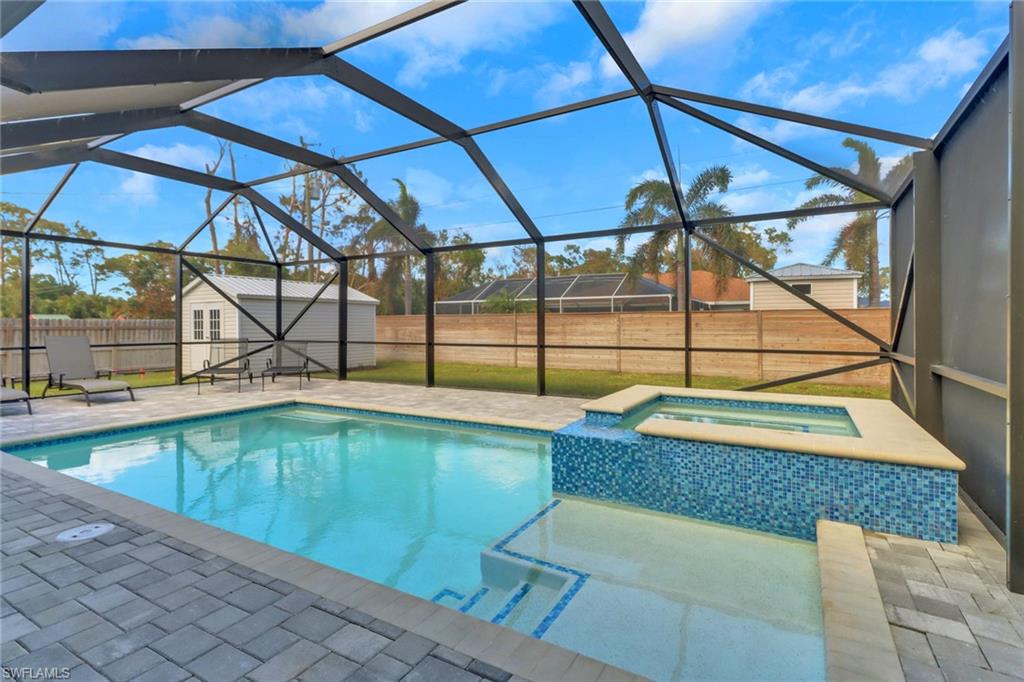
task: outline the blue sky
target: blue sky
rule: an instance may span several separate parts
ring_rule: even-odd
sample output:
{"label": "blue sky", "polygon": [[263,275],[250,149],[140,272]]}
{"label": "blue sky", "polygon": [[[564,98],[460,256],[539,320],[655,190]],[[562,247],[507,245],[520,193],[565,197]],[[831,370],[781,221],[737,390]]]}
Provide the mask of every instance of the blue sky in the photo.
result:
{"label": "blue sky", "polygon": [[[996,2],[716,2],[606,2],[606,7],[654,82],[753,101],[925,136],[935,134],[1007,32],[1007,5]],[[346,59],[467,128],[627,87],[625,82],[570,2],[470,2],[342,54]],[[3,40],[3,50],[88,49],[322,45],[409,7],[392,2],[277,3],[273,2],[63,2],[50,0]],[[639,179],[665,176],[644,108],[636,99],[478,137],[479,143],[544,233],[550,234],[613,227],[621,220],[624,193]],[[301,136],[325,153],[348,155],[430,136],[418,126],[325,79],[313,77],[270,81],[207,106],[205,112],[295,142]],[[89,164],[80,169],[47,216],[64,221],[80,220],[109,240],[181,240],[204,218],[203,190]],[[381,195],[394,196],[393,178],[402,178],[424,205],[424,220],[431,229],[462,228],[481,241],[522,236],[523,232],[464,154],[447,144],[359,163],[371,186]],[[675,111],[664,111],[667,131],[684,182],[707,165],[726,164],[733,170],[733,189],[720,199],[737,214],[795,207],[811,195],[802,186],[809,172]],[[753,130],[824,164],[850,167],[854,158],[840,146],[842,135],[706,107],[709,112]],[[113,144],[112,148],[200,169],[217,155],[216,140],[182,128],[133,134]],[[780,262],[820,261],[842,217],[809,220],[797,232],[792,253],[780,255]],[[4,199],[32,207],[40,203],[61,173],[55,169],[2,178]],[[250,180],[283,170],[282,160],[237,147],[239,179]],[[887,165],[910,150],[881,142],[875,146]],[[285,188],[265,186],[271,196]]]}

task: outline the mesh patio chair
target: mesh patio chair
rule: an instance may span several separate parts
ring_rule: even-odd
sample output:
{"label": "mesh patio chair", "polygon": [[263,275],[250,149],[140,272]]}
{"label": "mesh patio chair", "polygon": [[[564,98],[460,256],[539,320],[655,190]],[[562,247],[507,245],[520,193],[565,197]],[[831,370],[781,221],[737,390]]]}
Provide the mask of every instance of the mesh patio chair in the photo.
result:
{"label": "mesh patio chair", "polygon": [[248,339],[223,339],[210,343],[208,359],[203,361],[203,369],[195,373],[197,383],[197,395],[200,394],[201,377],[209,377],[211,386],[214,384],[216,376],[237,378],[238,391],[240,394],[243,378],[247,376],[251,385],[253,378],[249,357],[244,357],[248,352]]}
{"label": "mesh patio chair", "polygon": [[90,344],[86,336],[46,336],[44,342],[50,370],[48,374],[47,385],[43,391],[43,398],[49,388],[68,389],[79,389],[86,398],[87,405],[92,406],[91,398],[93,394],[121,391],[127,391],[132,401],[135,400],[133,390],[127,382],[112,379],[112,369],[96,369]]}
{"label": "mesh patio chair", "polygon": [[13,380],[11,380],[11,388],[7,387],[8,377],[0,377],[0,403],[4,403],[24,401],[28,414],[32,415],[32,409],[29,395],[27,392],[13,388]]}
{"label": "mesh patio chair", "polygon": [[302,390],[302,375],[306,375],[307,381],[311,381],[308,356],[308,343],[304,342],[282,341],[275,341],[272,353],[272,357],[267,360],[267,367],[262,371],[261,378],[262,390],[265,390],[265,380],[268,375],[274,383],[276,376],[299,376],[299,390]]}

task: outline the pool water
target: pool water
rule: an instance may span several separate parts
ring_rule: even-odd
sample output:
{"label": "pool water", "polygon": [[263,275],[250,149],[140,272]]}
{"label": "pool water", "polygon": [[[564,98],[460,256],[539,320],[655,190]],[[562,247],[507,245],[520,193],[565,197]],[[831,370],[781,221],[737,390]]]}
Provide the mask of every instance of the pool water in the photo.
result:
{"label": "pool water", "polygon": [[673,420],[748,428],[755,428],[826,435],[856,437],[860,435],[848,413],[841,408],[815,411],[797,411],[780,407],[773,407],[771,403],[743,406],[725,403],[721,405],[658,401],[627,416],[616,426],[626,429],[632,429],[648,419]]}
{"label": "pool water", "polygon": [[549,436],[308,406],[286,406],[9,449],[11,453],[72,476],[577,651],[658,680],[695,679],[825,679],[819,579],[814,543],[574,498],[552,498]]}
{"label": "pool water", "polygon": [[349,414],[306,407],[289,407],[26,449],[14,453],[85,481],[428,599],[444,584],[467,589],[480,581],[480,550],[551,498],[549,438],[514,433]]}

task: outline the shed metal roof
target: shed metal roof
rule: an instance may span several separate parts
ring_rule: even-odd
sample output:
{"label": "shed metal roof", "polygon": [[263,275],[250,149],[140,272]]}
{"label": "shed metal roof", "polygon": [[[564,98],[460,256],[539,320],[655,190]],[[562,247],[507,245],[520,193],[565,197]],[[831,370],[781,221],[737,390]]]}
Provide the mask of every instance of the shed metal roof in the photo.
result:
{"label": "shed metal roof", "polygon": [[[805,263],[797,263],[769,271],[771,274],[780,279],[786,280],[791,279],[852,279],[861,277],[863,273],[859,271],[849,270]],[[766,281],[766,278],[759,275],[753,275],[746,278],[747,282],[760,281]]]}
{"label": "shed metal roof", "polygon": [[[206,274],[205,276],[218,288],[227,294],[239,298],[261,298],[274,299],[276,295],[276,279],[245,276]],[[319,290],[323,283],[286,280],[282,281],[282,298],[289,299],[310,300]],[[378,300],[348,286],[348,302],[378,304]],[[323,293],[319,300],[338,300],[338,287],[332,286]],[[196,278],[183,289],[183,297],[203,281]]]}

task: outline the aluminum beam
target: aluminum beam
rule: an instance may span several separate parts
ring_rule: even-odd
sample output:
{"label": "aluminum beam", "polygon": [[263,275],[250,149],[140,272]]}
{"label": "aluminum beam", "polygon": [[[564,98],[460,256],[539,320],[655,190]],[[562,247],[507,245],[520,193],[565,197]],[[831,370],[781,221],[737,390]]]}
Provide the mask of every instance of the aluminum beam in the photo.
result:
{"label": "aluminum beam", "polygon": [[43,4],[43,0],[4,0],[0,5],[0,37],[6,36],[9,32],[24,20]]}
{"label": "aluminum beam", "polygon": [[212,223],[227,206],[230,202],[237,198],[232,194],[227,197],[185,240],[181,244],[178,248],[178,252],[186,250],[188,246],[206,227]]}
{"label": "aluminum beam", "polygon": [[[334,173],[384,219],[422,253],[428,245],[397,214],[386,201],[373,192],[355,173],[331,157],[198,112],[188,112],[183,115],[183,121],[191,128],[278,156]],[[340,252],[323,247],[323,240],[314,241],[307,237],[304,228],[300,233],[322,251],[334,257],[344,257]]]}
{"label": "aluminum beam", "polygon": [[1011,36],[1009,62],[1010,76],[1010,126],[1009,157],[1010,161],[1009,214],[1010,245],[1009,249],[1009,328],[1007,386],[1007,433],[1008,492],[1007,566],[1009,588],[1018,593],[1024,593],[1024,159],[1024,56],[1024,2],[1014,0],[1011,6]]}
{"label": "aluminum beam", "polygon": [[574,0],[575,5],[614,61],[637,93],[646,95],[652,92],[652,85],[647,76],[604,8],[598,0]]}
{"label": "aluminum beam", "polygon": [[344,258],[344,254],[317,235],[309,230],[301,223],[274,202],[252,188],[244,188],[237,193],[248,199],[257,207],[294,232],[323,253],[334,258]]}
{"label": "aluminum beam", "polygon": [[877,366],[881,364],[888,364],[890,361],[885,357],[876,359],[808,373],[767,382],[742,388],[738,390],[745,391],[757,391],[789,384],[865,369]]}
{"label": "aluminum beam", "polygon": [[744,140],[826,177],[877,199],[889,206],[892,202],[892,197],[882,190],[861,180],[844,170],[825,166],[709,114],[674,98],[658,95],[657,99],[674,108],[695,118]]}
{"label": "aluminum beam", "polygon": [[71,177],[80,165],[76,163],[69,167],[64,174],[61,179],[49,194],[26,228],[24,234],[30,235],[52,203],[57,197]]}
{"label": "aluminum beam", "polygon": [[793,122],[815,127],[833,130],[859,136],[896,143],[921,149],[931,149],[934,143],[931,139],[802,113],[738,100],[664,86],[655,84],[654,93],[686,100]]}
{"label": "aluminum beam", "polygon": [[245,48],[209,49],[10,52],[0,54],[0,65],[5,77],[27,86],[31,92],[47,92],[128,86],[261,78],[297,71],[312,62],[323,59],[323,51],[319,48],[303,47],[299,48]]}
{"label": "aluminum beam", "polygon": [[914,372],[915,417],[919,424],[940,441],[943,435],[942,393],[940,380],[929,371],[932,364],[942,364],[942,277],[940,179],[937,159],[933,152],[918,152],[913,155],[914,193],[914,242],[915,276],[912,292],[914,303],[914,353],[916,360]]}
{"label": "aluminum beam", "polygon": [[190,184],[230,193],[234,193],[245,188],[240,183],[214,175],[195,171],[148,159],[105,149],[95,149],[87,154],[87,159],[107,165]]}
{"label": "aluminum beam", "polygon": [[12,150],[60,142],[93,138],[172,126],[179,124],[180,111],[178,107],[162,107],[158,108],[72,116],[6,123],[0,126],[0,150],[6,153]]}
{"label": "aluminum beam", "polygon": [[537,244],[543,239],[541,234],[523,207],[475,141],[470,138],[467,131],[451,121],[339,58],[335,57],[324,60],[311,67],[310,71],[322,74],[444,138],[460,145],[526,232]]}
{"label": "aluminum beam", "polygon": [[692,234],[706,244],[785,290],[859,335],[878,345],[881,350],[889,352],[891,348],[889,344],[865,329],[808,295],[796,289],[791,285],[733,251],[722,245],[699,231],[693,231]]}
{"label": "aluminum beam", "polygon": [[346,37],[323,46],[323,53],[328,54],[333,54],[356,46],[406,26],[463,3],[466,0],[430,0],[402,13],[354,33]]}

